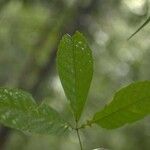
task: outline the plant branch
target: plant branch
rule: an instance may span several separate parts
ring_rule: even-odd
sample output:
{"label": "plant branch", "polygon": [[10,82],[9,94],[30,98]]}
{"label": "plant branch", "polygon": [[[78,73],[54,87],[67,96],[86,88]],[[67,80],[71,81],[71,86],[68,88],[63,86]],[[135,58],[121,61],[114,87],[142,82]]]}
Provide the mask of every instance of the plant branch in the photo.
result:
{"label": "plant branch", "polygon": [[80,146],[80,149],[83,150],[83,148],[80,135],[79,133],[79,129],[77,128],[76,127],[76,131],[78,138]]}
{"label": "plant branch", "polygon": [[144,28],[142,27],[145,27],[150,21],[150,15],[147,20],[134,32],[127,40],[129,40],[135,35],[142,29]]}
{"label": "plant branch", "polygon": [[77,136],[79,141],[80,149],[83,150],[83,148],[80,135],[79,130],[80,130],[78,126],[78,120],[76,119],[75,118],[76,126],[74,129],[76,130]]}

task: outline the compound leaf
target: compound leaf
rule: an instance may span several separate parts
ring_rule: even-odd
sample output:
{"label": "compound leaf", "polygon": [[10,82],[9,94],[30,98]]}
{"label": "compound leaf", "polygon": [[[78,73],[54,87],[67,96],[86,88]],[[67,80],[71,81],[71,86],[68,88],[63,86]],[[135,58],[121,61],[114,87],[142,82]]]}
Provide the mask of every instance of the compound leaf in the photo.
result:
{"label": "compound leaf", "polygon": [[128,123],[131,123],[141,119],[150,114],[150,81],[144,81],[140,82],[134,83],[122,89],[116,93],[113,99],[104,109],[100,111],[95,114],[93,119],[92,122],[97,124],[104,128],[111,129],[120,127]]}
{"label": "compound leaf", "polygon": [[38,106],[30,94],[21,90],[13,89],[0,88],[0,123],[1,123],[6,126],[17,129],[22,131],[34,133],[49,134],[54,132],[58,132],[65,129],[66,128],[66,124],[56,111],[48,106],[44,105],[45,104],[41,105]]}
{"label": "compound leaf", "polygon": [[65,92],[66,96],[69,101],[74,114],[76,120],[78,121],[80,117],[84,107],[89,89],[92,78],[93,72],[93,64],[92,53],[85,38],[81,33],[77,32],[72,37],[68,35],[65,35],[62,39],[59,46],[57,56],[57,66],[60,79]]}

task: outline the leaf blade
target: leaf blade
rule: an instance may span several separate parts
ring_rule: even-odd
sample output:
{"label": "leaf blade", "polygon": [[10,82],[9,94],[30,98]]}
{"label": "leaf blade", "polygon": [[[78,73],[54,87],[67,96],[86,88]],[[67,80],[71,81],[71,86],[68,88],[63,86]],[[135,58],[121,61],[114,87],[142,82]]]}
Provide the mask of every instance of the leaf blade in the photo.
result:
{"label": "leaf blade", "polygon": [[30,94],[21,90],[13,89],[0,88],[0,122],[6,126],[17,129],[23,131],[32,133],[49,134],[54,133],[61,130],[61,129],[65,128],[65,123],[61,118],[57,112],[50,107],[48,106],[42,105],[38,106]]}
{"label": "leaf blade", "polygon": [[76,32],[72,37],[65,35],[62,39],[59,46],[57,56],[57,67],[61,82],[67,98],[70,102],[74,115],[77,121],[78,121],[80,117],[84,107],[92,78],[93,72],[93,62],[92,53],[86,41],[86,40],[82,34],[78,32]]}
{"label": "leaf blade", "polygon": [[117,128],[122,126],[128,123],[131,123],[141,119],[150,114],[150,93],[149,95],[150,87],[150,81],[141,81],[143,82],[139,82],[131,84],[128,86],[118,91],[114,96],[113,100],[103,109],[95,114],[92,122],[97,124],[104,128],[111,129]]}

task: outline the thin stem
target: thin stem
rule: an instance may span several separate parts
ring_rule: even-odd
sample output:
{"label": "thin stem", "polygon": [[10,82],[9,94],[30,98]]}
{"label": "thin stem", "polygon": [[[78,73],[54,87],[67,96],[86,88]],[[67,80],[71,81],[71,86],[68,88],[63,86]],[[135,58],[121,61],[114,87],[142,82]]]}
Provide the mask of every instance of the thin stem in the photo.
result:
{"label": "thin stem", "polygon": [[129,40],[136,34],[145,26],[150,22],[150,15],[149,17],[137,30],[126,40]]}
{"label": "thin stem", "polygon": [[77,118],[75,118],[76,126],[75,128],[77,135],[79,141],[80,149],[83,150],[83,148],[80,135],[79,130],[80,130],[78,126],[78,122]]}
{"label": "thin stem", "polygon": [[81,150],[83,150],[83,148],[80,135],[79,133],[79,129],[77,128],[76,130],[79,142]]}

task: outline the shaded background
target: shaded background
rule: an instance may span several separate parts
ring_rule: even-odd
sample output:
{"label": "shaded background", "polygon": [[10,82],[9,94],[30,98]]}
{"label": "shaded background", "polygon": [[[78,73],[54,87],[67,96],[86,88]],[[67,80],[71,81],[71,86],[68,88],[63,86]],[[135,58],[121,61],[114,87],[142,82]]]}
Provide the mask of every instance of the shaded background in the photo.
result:
{"label": "shaded background", "polygon": [[[56,53],[58,44],[63,34],[67,33],[72,34],[77,30],[82,31],[87,38],[94,55],[94,74],[92,83],[85,110],[83,115],[85,120],[91,117],[93,113],[100,109],[111,98],[113,93],[118,89],[134,81],[145,80],[150,80],[150,25],[146,26],[141,32],[129,41],[126,40],[143,22],[149,15],[150,0],[140,0],[53,0],[0,0],[0,86],[20,88],[25,90],[31,92],[38,102],[45,100],[53,107],[68,118],[70,117],[68,110],[67,102],[62,89],[55,66]],[[129,126],[127,125],[121,128],[114,130],[106,130],[95,126],[82,131],[82,139],[85,150],[91,150],[98,147],[103,147],[112,150],[150,150],[150,118],[146,118]],[[74,132],[70,134],[45,136],[41,135],[26,135],[18,131],[9,129],[2,126],[0,128],[0,150],[79,150],[78,140]]]}

